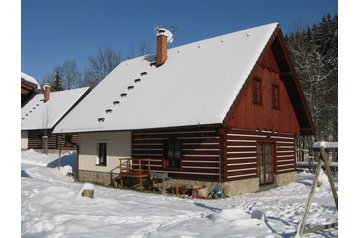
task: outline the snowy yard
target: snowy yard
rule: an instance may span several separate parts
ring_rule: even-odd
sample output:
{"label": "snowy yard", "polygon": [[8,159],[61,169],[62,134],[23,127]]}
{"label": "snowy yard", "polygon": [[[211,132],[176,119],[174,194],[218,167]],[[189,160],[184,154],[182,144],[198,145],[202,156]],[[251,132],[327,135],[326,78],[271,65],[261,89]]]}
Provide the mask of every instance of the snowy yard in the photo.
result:
{"label": "snowy yard", "polygon": [[[85,198],[81,196],[82,183],[75,182],[69,177],[65,175],[65,165],[74,165],[75,155],[68,154],[61,158],[61,170],[58,170],[58,155],[50,155],[46,156],[31,150],[22,152],[21,175],[21,237],[191,237],[295,237],[297,226],[303,215],[307,199],[313,179],[313,175],[305,173],[298,174],[298,182],[267,191],[247,194],[235,197],[215,200],[187,199],[152,193],[146,193],[95,186],[94,199]],[[337,221],[337,213],[331,192],[323,186],[317,190],[308,221],[309,225],[327,224]],[[304,236],[306,237],[338,237],[338,232],[335,228],[321,232]]]}

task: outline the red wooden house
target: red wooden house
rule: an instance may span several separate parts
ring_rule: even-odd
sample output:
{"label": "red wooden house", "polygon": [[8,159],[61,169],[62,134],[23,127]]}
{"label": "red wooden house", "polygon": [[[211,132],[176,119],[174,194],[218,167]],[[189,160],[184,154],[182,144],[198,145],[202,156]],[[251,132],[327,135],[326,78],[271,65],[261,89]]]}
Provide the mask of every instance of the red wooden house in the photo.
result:
{"label": "red wooden house", "polygon": [[167,183],[201,184],[210,187],[221,185],[226,195],[257,191],[264,185],[282,185],[296,180],[295,143],[297,136],[301,134],[310,134],[314,132],[311,116],[309,111],[284,39],[278,24],[273,23],[173,48],[167,50],[167,42],[172,41],[172,34],[164,29],[157,29],[157,52],[123,62],[115,69],[68,115],[55,127],[55,133],[79,133],[79,180],[93,182],[109,185],[117,172],[118,158],[130,156],[136,158],[151,158],[151,171],[167,171],[171,180]]}
{"label": "red wooden house", "polygon": [[22,107],[32,98],[41,90],[40,86],[37,81],[37,80],[30,76],[24,73],[21,73],[21,107]]}

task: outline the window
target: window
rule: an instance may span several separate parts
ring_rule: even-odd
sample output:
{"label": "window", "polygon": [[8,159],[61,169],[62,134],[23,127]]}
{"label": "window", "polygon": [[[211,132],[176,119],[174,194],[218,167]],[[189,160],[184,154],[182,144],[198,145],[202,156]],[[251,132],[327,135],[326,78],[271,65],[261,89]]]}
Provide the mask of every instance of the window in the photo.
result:
{"label": "window", "polygon": [[103,143],[98,143],[98,151],[96,165],[105,166],[106,166],[107,158],[107,143],[105,143],[101,142]]}
{"label": "window", "polygon": [[64,139],[65,141],[65,146],[68,145],[73,145],[72,140],[72,135],[65,135]]}
{"label": "window", "polygon": [[274,109],[279,109],[279,87],[276,85],[272,85],[272,104]]}
{"label": "window", "polygon": [[260,104],[260,105],[262,104],[261,87],[261,80],[256,78],[255,78],[253,82],[253,100],[254,104]]}
{"label": "window", "polygon": [[167,158],[166,164],[167,162],[166,166],[169,168],[175,168],[179,169],[181,166],[181,142],[177,140],[169,140],[167,143],[167,149],[166,160]]}

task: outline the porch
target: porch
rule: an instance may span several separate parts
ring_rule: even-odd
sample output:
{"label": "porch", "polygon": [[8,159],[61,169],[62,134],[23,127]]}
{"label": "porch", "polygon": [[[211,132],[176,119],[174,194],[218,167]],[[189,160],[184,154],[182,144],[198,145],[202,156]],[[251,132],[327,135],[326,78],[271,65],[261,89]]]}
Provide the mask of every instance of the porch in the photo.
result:
{"label": "porch", "polygon": [[145,190],[143,185],[146,180],[150,178],[150,167],[151,159],[149,158],[136,158],[128,157],[126,158],[120,158],[119,161],[119,165],[118,167],[119,171],[118,176],[114,179],[117,183],[117,187],[122,188],[122,189],[125,187],[124,182],[125,184],[125,180],[130,180],[130,184],[132,184],[133,179],[138,181],[139,183],[139,190],[141,191]]}

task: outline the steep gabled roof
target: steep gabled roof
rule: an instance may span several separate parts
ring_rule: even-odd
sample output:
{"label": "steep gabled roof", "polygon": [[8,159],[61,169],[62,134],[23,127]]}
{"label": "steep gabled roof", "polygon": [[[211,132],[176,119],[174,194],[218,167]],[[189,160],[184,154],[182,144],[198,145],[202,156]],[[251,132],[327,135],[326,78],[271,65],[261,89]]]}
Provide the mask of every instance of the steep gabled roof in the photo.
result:
{"label": "steep gabled roof", "polygon": [[44,97],[43,94],[38,94],[29,101],[21,110],[21,130],[26,130],[49,129],[53,128],[76,103],[88,92],[89,88],[85,87],[86,88],[82,88],[70,90],[55,92],[50,93],[50,99],[45,103],[43,100]]}
{"label": "steep gabled roof", "polygon": [[278,25],[277,23],[270,24],[216,37],[209,39],[169,49],[167,61],[160,67],[151,66],[155,59],[155,55],[147,55],[122,62],[82,101],[57,125],[54,131],[56,133],[126,130],[185,126],[202,124],[221,124],[243,85]]}

